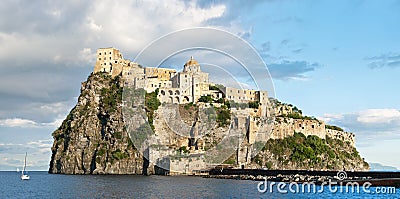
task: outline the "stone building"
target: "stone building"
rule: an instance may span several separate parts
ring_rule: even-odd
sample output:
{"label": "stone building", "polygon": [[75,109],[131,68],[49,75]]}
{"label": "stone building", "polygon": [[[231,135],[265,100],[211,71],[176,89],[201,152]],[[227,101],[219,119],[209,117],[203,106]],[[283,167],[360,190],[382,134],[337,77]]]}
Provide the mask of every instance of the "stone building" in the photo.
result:
{"label": "stone building", "polygon": [[153,92],[158,89],[158,98],[163,103],[170,103],[183,104],[192,102],[196,103],[201,96],[211,95],[214,99],[223,98],[229,101],[233,101],[237,103],[246,103],[252,101],[259,101],[263,108],[262,110],[265,115],[268,99],[268,93],[265,91],[260,91],[227,87],[222,86],[219,90],[211,90],[210,87],[216,85],[209,82],[209,74],[202,71],[199,63],[192,57],[185,63],[181,72],[177,72],[175,69],[148,67],[143,67],[135,63],[125,59],[120,51],[111,47],[109,48],[101,48],[97,50],[97,57],[94,69],[94,73],[101,72],[106,73],[114,77],[122,73],[124,84],[137,89],[142,88],[149,92]]}
{"label": "stone building", "polygon": [[108,47],[110,48],[99,48],[97,51],[97,57],[94,69],[94,73],[101,72],[107,73],[113,77],[114,77],[122,73],[124,75],[128,75],[128,74],[132,67],[138,67],[137,63],[132,62],[129,60],[125,60],[119,50],[112,47]]}

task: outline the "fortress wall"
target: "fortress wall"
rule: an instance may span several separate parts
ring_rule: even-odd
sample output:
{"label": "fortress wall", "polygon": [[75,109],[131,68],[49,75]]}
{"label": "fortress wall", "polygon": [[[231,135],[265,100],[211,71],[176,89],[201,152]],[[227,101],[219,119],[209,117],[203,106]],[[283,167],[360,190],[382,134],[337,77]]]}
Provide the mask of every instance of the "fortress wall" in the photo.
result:
{"label": "fortress wall", "polygon": [[314,135],[319,137],[323,139],[325,139],[326,136],[325,125],[323,122],[315,120],[296,119],[288,118],[277,117],[271,137],[273,139],[282,139],[288,136],[292,136],[295,132],[302,133],[306,136],[310,135]]}
{"label": "fortress wall", "polygon": [[144,70],[147,77],[153,77],[159,80],[160,81],[168,81],[176,74],[176,70],[175,69],[161,68],[150,67],[146,67]]}
{"label": "fortress wall", "polygon": [[354,133],[341,131],[329,129],[326,129],[326,133],[329,137],[341,140],[345,142],[347,141],[351,143],[352,146],[355,146],[355,137]]}

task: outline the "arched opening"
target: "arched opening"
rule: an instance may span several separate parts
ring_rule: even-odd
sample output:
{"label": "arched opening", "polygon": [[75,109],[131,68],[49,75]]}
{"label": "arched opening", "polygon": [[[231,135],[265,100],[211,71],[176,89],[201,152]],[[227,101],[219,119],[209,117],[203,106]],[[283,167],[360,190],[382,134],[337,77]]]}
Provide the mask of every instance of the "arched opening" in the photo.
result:
{"label": "arched opening", "polygon": [[173,95],[173,91],[171,90],[168,91],[169,95]]}
{"label": "arched opening", "polygon": [[180,94],[179,90],[176,90],[175,93],[175,95],[180,95]]}
{"label": "arched opening", "polygon": [[185,96],[183,99],[184,104],[185,103],[189,102],[189,97]]}
{"label": "arched opening", "polygon": [[164,95],[165,95],[165,91],[163,90],[161,90],[161,94]]}
{"label": "arched opening", "polygon": [[168,103],[173,103],[173,97],[169,97],[168,99]]}
{"label": "arched opening", "polygon": [[175,103],[180,103],[179,97],[177,95],[175,98]]}

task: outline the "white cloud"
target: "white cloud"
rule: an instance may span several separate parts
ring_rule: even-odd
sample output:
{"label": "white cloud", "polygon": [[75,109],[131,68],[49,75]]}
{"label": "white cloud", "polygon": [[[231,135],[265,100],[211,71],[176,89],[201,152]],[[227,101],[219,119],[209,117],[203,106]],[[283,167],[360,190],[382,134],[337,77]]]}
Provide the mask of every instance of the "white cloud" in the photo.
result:
{"label": "white cloud", "polygon": [[5,127],[9,127],[28,128],[32,128],[51,127],[59,127],[62,121],[61,119],[57,119],[52,122],[46,123],[39,123],[32,120],[19,118],[11,118],[7,119],[4,119],[0,120],[0,126]]}
{"label": "white cloud", "polygon": [[400,139],[400,111],[395,109],[368,109],[352,113],[338,114],[326,114],[320,118],[324,120],[329,124],[337,125],[345,128],[345,130],[355,132],[357,140],[359,140],[361,144],[370,144],[370,141],[375,139],[384,140]]}
{"label": "white cloud", "polygon": [[18,118],[14,118],[12,119],[6,119],[0,120],[0,126],[11,127],[34,127],[38,124],[37,123],[31,120],[24,119]]}
{"label": "white cloud", "polygon": [[400,111],[395,109],[368,109],[370,110],[360,111],[357,118],[357,121],[362,123],[369,124],[382,124],[384,123],[388,124],[393,123],[400,125]]}

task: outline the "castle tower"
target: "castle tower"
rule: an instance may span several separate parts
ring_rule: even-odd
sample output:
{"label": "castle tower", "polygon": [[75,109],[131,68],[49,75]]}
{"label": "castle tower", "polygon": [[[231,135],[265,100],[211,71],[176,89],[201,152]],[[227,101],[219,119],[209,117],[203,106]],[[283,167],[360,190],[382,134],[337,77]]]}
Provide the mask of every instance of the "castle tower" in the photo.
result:
{"label": "castle tower", "polygon": [[191,56],[190,60],[185,63],[184,67],[183,72],[194,73],[196,73],[201,72],[199,63],[195,60],[194,61],[193,56]]}

